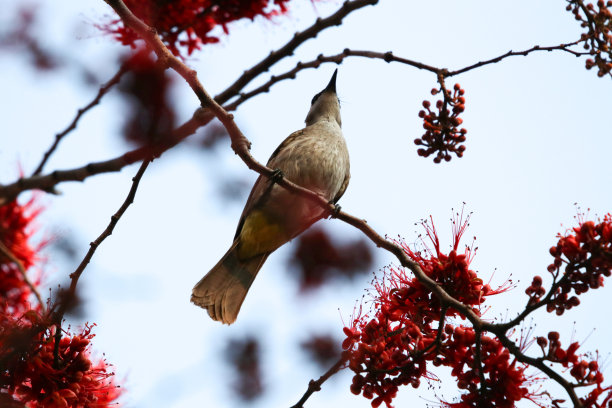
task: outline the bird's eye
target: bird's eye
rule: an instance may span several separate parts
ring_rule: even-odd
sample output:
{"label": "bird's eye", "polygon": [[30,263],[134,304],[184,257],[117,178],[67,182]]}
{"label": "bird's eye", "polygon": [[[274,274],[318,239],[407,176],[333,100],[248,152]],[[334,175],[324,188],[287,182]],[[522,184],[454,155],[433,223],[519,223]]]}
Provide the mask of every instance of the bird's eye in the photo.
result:
{"label": "bird's eye", "polygon": [[311,104],[312,106],[319,97],[320,97],[323,92],[322,90],[321,92],[320,92],[314,96],[312,100]]}

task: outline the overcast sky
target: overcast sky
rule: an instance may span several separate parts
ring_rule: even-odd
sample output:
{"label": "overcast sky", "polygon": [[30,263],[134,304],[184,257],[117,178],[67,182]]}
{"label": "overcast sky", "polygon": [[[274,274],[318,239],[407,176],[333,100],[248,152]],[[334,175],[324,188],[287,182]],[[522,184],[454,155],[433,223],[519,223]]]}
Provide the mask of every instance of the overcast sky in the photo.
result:
{"label": "overcast sky", "polygon": [[[465,157],[439,165],[417,156],[413,140],[424,132],[417,113],[435,83],[435,75],[404,65],[351,57],[339,67],[337,88],[342,104],[343,129],[351,156],[352,181],[340,203],[344,211],[367,220],[379,233],[415,242],[420,231],[414,223],[432,214],[445,246],[450,244],[450,215],[464,203],[474,214],[466,237],[477,236],[478,253],[472,265],[484,278],[500,285],[510,274],[518,288],[495,299],[487,317],[513,317],[526,303],[524,292],[534,274],[545,276],[556,234],[574,225],[577,203],[594,218],[612,210],[611,81],[584,69],[584,60],[559,52],[516,57],[449,79],[448,86],[458,81],[467,92],[463,126],[468,129]],[[189,303],[190,290],[230,246],[245,197],[234,201],[220,200],[219,188],[227,181],[246,180],[250,185],[256,178],[224,142],[207,154],[186,143],[153,162],[143,179],[135,201],[108,240],[104,242],[80,281],[86,299],[85,315],[72,323],[97,322],[94,348],[113,364],[126,389],[124,400],[126,407],[240,407],[228,385],[230,372],[221,359],[227,341],[257,330],[264,348],[263,370],[267,391],[254,407],[288,407],[298,400],[311,380],[323,372],[299,352],[296,341],[318,331],[333,331],[340,340],[342,327],[367,287],[370,275],[352,283],[334,284],[303,298],[286,270],[287,245],[271,256],[253,285],[236,323],[228,328],[210,320],[204,311]],[[384,1],[353,13],[340,27],[329,29],[300,47],[293,57],[271,69],[274,75],[321,54],[336,54],[347,48],[386,52],[452,70],[514,50],[576,41],[581,31],[563,2]],[[1,111],[0,184],[14,181],[19,165],[30,174],[53,138],[96,93],[96,86],[86,86],[70,63],[79,61],[105,82],[118,69],[118,53],[126,51],[92,26],[112,12],[102,0],[83,2],[41,2],[39,28],[44,44],[65,54],[70,66],[49,74],[37,71],[19,54],[0,51],[0,85],[4,101]],[[41,198],[47,207],[40,221],[42,229],[77,242],[78,259],[68,259],[55,250],[47,251],[48,286],[64,281],[124,199],[138,166],[131,166],[116,174],[99,175],[80,183],[60,184],[61,195]],[[245,70],[321,16],[330,15],[341,3],[294,0],[290,14],[270,22],[259,19],[230,25],[231,34],[188,60],[211,95],[223,90]],[[275,84],[270,92],[244,103],[235,114],[238,125],[253,143],[252,154],[263,163],[285,137],[302,126],[312,96],[325,86],[336,65],[327,63],[318,69],[301,71],[295,80]],[[120,137],[124,111],[118,96],[110,94],[101,105],[88,114],[48,163],[46,170],[66,169],[114,157],[130,148]],[[599,350],[608,360],[604,373],[611,383],[608,311],[611,293],[609,285],[582,297],[582,305],[560,318],[542,312],[535,315],[535,334],[542,335],[555,328],[566,346],[572,339],[583,342],[583,350]],[[370,406],[367,399],[349,394],[350,372],[345,372],[327,384],[305,404],[309,407]],[[188,86],[177,79],[174,102],[181,120],[189,119],[198,102]],[[422,406],[436,399],[430,389],[401,389],[395,406]],[[360,233],[339,221],[322,221],[340,237],[356,238]],[[458,395],[454,383],[444,380],[435,386],[448,400]],[[373,272],[394,261],[390,255],[378,250]],[[14,12],[0,14],[0,27],[9,25]],[[13,1],[0,0],[1,9],[14,10]],[[270,77],[264,74],[249,90]]]}

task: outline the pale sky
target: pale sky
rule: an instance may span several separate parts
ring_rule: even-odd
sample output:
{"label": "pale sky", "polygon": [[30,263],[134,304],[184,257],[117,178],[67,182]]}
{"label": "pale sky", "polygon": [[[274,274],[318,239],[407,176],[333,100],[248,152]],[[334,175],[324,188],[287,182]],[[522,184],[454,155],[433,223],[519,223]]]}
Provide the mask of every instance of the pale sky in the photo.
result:
{"label": "pale sky", "polygon": [[[556,243],[556,234],[574,225],[575,204],[600,217],[612,210],[611,132],[610,126],[612,83],[584,69],[584,60],[559,51],[512,58],[447,80],[449,87],[457,81],[466,91],[466,110],[462,116],[468,132],[464,158],[438,165],[417,156],[413,140],[424,133],[417,111],[436,85],[435,75],[401,64],[350,57],[339,68],[337,88],[342,104],[343,131],[351,154],[351,183],[340,203],[344,211],[364,219],[380,233],[414,242],[421,231],[413,224],[432,214],[445,247],[451,242],[449,217],[463,203],[474,213],[466,242],[476,235],[478,250],[473,266],[486,281],[495,272],[493,283],[502,283],[511,274],[518,287],[492,301],[488,317],[512,318],[528,301],[524,291],[536,273],[548,278],[549,247]],[[219,199],[219,186],[226,180],[245,179],[252,183],[256,178],[223,141],[211,154],[197,151],[188,143],[164,154],[145,174],[136,198],[111,237],[104,242],[79,282],[86,298],[86,316],[71,323],[96,322],[94,349],[111,361],[126,390],[125,407],[231,407],[243,405],[231,397],[229,371],[221,358],[228,340],[256,330],[262,339],[265,394],[254,407],[289,407],[299,400],[310,380],[324,373],[302,355],[297,345],[312,332],[333,331],[341,340],[343,325],[368,286],[370,274],[357,282],[333,285],[301,298],[284,265],[290,246],[283,247],[269,258],[249,293],[236,324],[223,327],[189,302],[191,288],[229,248],[244,201],[229,202]],[[292,58],[275,66],[270,74],[279,74],[320,54],[336,54],[347,48],[385,52],[437,66],[455,69],[514,50],[573,42],[582,32],[563,2],[384,1],[351,14],[340,27],[329,29],[300,47]],[[14,52],[0,52],[0,88],[4,97],[0,117],[3,127],[0,149],[0,183],[14,182],[19,164],[30,174],[53,138],[96,93],[96,86],[84,86],[75,69],[65,68],[55,73],[40,73]],[[83,182],[60,184],[61,196],[43,196],[47,209],[40,219],[41,228],[58,236],[73,235],[78,245],[78,259],[70,261],[53,251],[47,252],[48,287],[65,280],[125,198],[137,165],[115,174],[98,175]],[[341,3],[295,0],[290,14],[271,22],[259,20],[234,24],[219,45],[209,45],[187,61],[213,96],[235,80],[240,73],[289,40],[293,33],[332,13]],[[252,154],[262,163],[291,131],[301,129],[312,97],[325,86],[336,64],[323,64],[319,69],[301,71],[295,80],[280,82],[268,93],[244,103],[235,113],[237,123],[253,143]],[[117,54],[126,50],[91,26],[112,11],[102,0],[82,2],[48,2],[40,4],[40,29],[45,43],[89,67],[103,82],[112,76],[118,67]],[[120,138],[123,111],[118,97],[111,92],[97,108],[87,114],[49,162],[45,170],[66,169],[117,156],[129,148]],[[612,293],[608,285],[581,297],[582,304],[561,318],[542,312],[533,314],[536,336],[558,329],[564,346],[577,339],[585,352],[598,350],[609,363],[611,329],[606,314]],[[370,407],[370,401],[349,392],[351,373],[346,369],[306,402],[308,408],[339,406]],[[425,384],[419,389],[402,388],[394,405],[419,407],[437,399]],[[190,117],[198,102],[188,86],[177,79],[175,105],[182,121]],[[460,394],[445,374],[434,389],[449,400]],[[358,237],[359,232],[339,221],[322,221],[339,236]],[[372,273],[394,261],[390,255],[379,250]],[[15,2],[0,0],[0,8],[12,10]],[[11,11],[0,15],[0,26],[6,26]],[[603,372],[612,384],[612,371],[607,363]],[[266,73],[246,90],[270,78]],[[552,394],[565,398],[558,388],[551,387]]]}

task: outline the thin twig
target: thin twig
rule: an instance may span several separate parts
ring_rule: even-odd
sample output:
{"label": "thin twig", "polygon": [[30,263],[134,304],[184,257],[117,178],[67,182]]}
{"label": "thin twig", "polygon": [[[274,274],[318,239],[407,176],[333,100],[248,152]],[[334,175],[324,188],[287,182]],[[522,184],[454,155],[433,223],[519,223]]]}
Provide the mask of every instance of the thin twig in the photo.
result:
{"label": "thin twig", "polygon": [[79,120],[84,114],[98,104],[99,104],[102,98],[113,86],[119,82],[123,74],[128,70],[124,63],[111,79],[100,87],[96,96],[91,102],[82,108],[78,109],[77,114],[69,125],[61,132],[56,134],[53,143],[45,153],[40,163],[32,175],[33,176],[39,175],[42,171],[46,163],[52,154],[54,153],[62,139],[69,133],[76,128]]}
{"label": "thin twig", "polygon": [[310,380],[308,387],[306,391],[297,403],[290,408],[303,408],[303,405],[313,393],[321,390],[321,385],[328,379],[339,371],[346,362],[346,359],[343,355],[332,367],[317,380]]}
{"label": "thin twig", "polygon": [[[109,223],[103,232],[94,241],[90,243],[90,248],[74,272],[70,274],[71,283],[67,293],[64,299],[70,299],[75,297],[78,280],[89,263],[97,249],[104,240],[111,235],[116,225],[129,206],[133,203],[139,183],[143,175],[152,159],[148,158],[142,162],[137,174],[132,178],[132,185],[126,198],[116,213],[112,215]],[[59,342],[61,338],[61,323],[69,302],[60,302],[50,319],[56,324],[56,340],[54,355],[54,361],[59,362]]]}
{"label": "thin twig", "polygon": [[497,57],[487,60],[478,62],[469,66],[449,72],[444,76],[448,77],[455,76],[480,67],[498,62],[509,57],[516,56],[526,56],[532,52],[545,51],[549,51],[549,52],[557,50],[566,52],[578,57],[589,53],[575,51],[569,48],[570,47],[579,44],[585,40],[576,40],[576,41],[555,46],[542,47],[537,45],[522,51],[509,51],[506,53]]}
{"label": "thin twig", "polygon": [[[525,56],[533,52],[540,51],[548,51],[559,50],[567,52],[577,56],[585,55],[589,53],[575,51],[568,48],[583,41],[584,40],[578,40],[571,43],[545,47],[535,46],[529,49],[514,52],[510,51],[493,59],[478,62],[466,67],[451,71],[444,68],[440,68],[417,61],[394,55],[392,51],[384,52],[380,52],[364,50],[353,50],[346,48],[340,53],[332,55],[326,55],[320,54],[313,60],[305,62],[298,62],[295,67],[290,70],[278,75],[272,75],[269,80],[256,88],[246,92],[242,92],[238,93],[238,98],[224,107],[227,111],[233,111],[241,104],[247,100],[259,94],[268,92],[273,85],[281,81],[295,78],[298,72],[306,69],[317,68],[324,63],[331,63],[340,64],[349,57],[360,57],[372,59],[379,59],[388,63],[395,62],[411,66],[418,69],[428,71],[437,75],[441,75],[445,78],[458,75],[471,70],[491,64],[499,62],[509,57],[521,55]],[[217,102],[225,102],[225,100],[221,101],[216,97]]]}
{"label": "thin twig", "polygon": [[12,262],[16,265],[22,276],[25,282],[35,296],[42,310],[44,311],[45,307],[40,294],[37,289],[32,283],[27,276],[27,272],[23,264],[12,252],[4,243],[0,242],[0,251]]}
{"label": "thin twig", "polygon": [[352,12],[365,6],[378,4],[378,0],[355,0],[351,1],[347,0],[343,4],[335,13],[325,18],[318,18],[315,23],[303,31],[295,33],[292,39],[280,48],[272,52],[265,58],[251,68],[247,70],[232,84],[225,90],[216,96],[215,99],[219,104],[223,104],[236,95],[249,83],[260,74],[267,71],[277,62],[284,58],[292,55],[295,50],[300,45],[306,41],[317,36],[322,31],[327,28],[340,25],[343,19]]}

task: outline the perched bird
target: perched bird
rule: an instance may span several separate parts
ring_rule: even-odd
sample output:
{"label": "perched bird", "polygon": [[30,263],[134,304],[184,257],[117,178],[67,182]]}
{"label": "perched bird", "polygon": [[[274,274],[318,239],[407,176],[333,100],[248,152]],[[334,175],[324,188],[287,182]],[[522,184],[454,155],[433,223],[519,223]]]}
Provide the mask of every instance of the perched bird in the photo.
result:
{"label": "perched bird", "polygon": [[[256,181],[248,198],[237,228],[233,243],[225,255],[193,288],[191,299],[193,303],[207,310],[211,318],[228,325],[234,322],[247,293],[258,272],[269,255],[278,248],[301,233],[316,221],[324,217],[325,213],[320,206],[300,195],[290,192],[267,177],[260,176]],[[275,150],[267,163],[267,167],[278,170],[290,181],[318,193],[335,204],[345,192],[350,178],[349,155],[341,129],[340,107],[336,92],[336,70],[326,88],[314,96],[306,120],[306,127],[291,134]]]}

